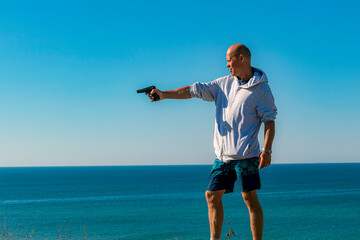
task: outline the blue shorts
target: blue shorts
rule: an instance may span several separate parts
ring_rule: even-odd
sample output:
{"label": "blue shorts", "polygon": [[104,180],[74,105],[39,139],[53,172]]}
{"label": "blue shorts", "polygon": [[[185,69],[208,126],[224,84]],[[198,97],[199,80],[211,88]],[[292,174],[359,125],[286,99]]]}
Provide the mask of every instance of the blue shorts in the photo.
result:
{"label": "blue shorts", "polygon": [[226,190],[225,194],[226,193],[233,192],[235,181],[238,179],[239,186],[242,192],[246,192],[261,188],[260,178],[259,173],[259,162],[258,157],[251,158],[240,160],[233,160],[228,162],[224,162],[218,159],[215,159],[209,179],[209,182],[207,190],[209,191]]}

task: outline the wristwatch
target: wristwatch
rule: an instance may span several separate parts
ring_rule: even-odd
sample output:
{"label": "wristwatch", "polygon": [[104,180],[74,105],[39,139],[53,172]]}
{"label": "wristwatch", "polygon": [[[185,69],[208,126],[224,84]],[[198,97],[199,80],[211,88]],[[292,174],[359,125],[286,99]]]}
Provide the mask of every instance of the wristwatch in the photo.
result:
{"label": "wristwatch", "polygon": [[272,153],[272,150],[270,149],[263,148],[262,151],[264,151],[270,154]]}

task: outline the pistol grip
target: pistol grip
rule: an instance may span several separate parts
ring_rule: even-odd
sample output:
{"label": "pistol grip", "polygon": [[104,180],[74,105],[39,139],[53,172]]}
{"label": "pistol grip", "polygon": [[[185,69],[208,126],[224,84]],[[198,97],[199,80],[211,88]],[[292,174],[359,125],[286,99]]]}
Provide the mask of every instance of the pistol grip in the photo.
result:
{"label": "pistol grip", "polygon": [[155,93],[153,94],[154,100],[155,101],[156,101],[160,99],[160,97]]}

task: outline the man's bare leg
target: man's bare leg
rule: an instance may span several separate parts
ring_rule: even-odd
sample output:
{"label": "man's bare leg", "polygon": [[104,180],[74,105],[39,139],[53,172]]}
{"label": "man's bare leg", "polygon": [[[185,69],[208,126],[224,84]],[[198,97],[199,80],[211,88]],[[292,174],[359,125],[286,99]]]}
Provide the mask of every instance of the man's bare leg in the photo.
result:
{"label": "man's bare leg", "polygon": [[262,239],[263,231],[263,213],[262,208],[258,200],[256,189],[252,191],[248,192],[242,192],[243,199],[247,206],[249,211],[251,229],[253,237],[253,240],[260,240]]}
{"label": "man's bare leg", "polygon": [[223,222],[224,215],[222,201],[222,197],[225,192],[225,190],[220,190],[218,191],[206,191],[206,198],[208,205],[208,211],[210,230],[211,238],[216,238],[220,239],[221,235],[221,231]]}

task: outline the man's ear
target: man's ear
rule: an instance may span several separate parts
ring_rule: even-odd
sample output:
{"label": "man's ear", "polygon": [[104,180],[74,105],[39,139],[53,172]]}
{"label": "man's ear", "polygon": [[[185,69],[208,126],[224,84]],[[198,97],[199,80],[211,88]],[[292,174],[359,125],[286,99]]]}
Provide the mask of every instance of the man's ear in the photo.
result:
{"label": "man's ear", "polygon": [[245,58],[243,54],[240,54],[238,58],[239,58],[240,62],[242,62],[242,64],[245,60]]}

